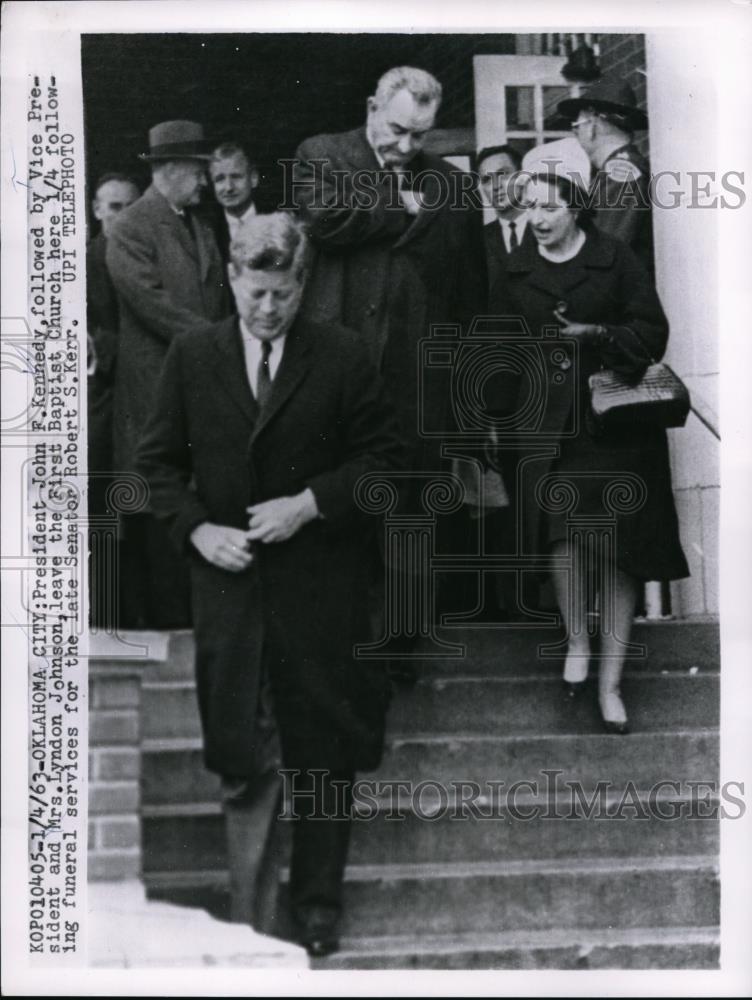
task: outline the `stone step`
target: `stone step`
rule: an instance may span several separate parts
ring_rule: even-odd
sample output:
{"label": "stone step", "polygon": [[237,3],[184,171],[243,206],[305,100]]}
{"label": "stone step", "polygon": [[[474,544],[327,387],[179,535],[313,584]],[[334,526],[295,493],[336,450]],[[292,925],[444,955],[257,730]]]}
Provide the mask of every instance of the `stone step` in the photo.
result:
{"label": "stone step", "polygon": [[[518,623],[495,626],[484,623],[476,627],[439,628],[438,633],[442,640],[465,648],[462,652],[447,658],[428,658],[425,644],[415,648],[420,671],[428,675],[456,675],[464,661],[472,662],[472,673],[520,675],[522,665],[546,673],[557,674],[561,673],[561,656],[540,657],[538,647],[561,641],[562,631],[556,626],[523,626]],[[720,661],[719,625],[715,617],[695,617],[687,619],[636,621],[630,641],[645,646],[645,656],[630,661],[630,670],[687,670],[693,667],[703,670],[718,670]],[[149,634],[137,640],[141,633],[127,633],[131,648],[115,643],[92,650],[92,662],[115,669],[127,658],[138,657],[144,664],[144,676],[147,681],[193,680],[194,639],[191,631]]]}
{"label": "stone step", "polygon": [[[351,864],[417,864],[429,859],[433,862],[470,862],[599,856],[651,856],[712,855],[718,852],[719,828],[717,820],[708,816],[708,808],[689,797],[659,801],[662,817],[647,799],[611,797],[590,819],[577,804],[577,799],[566,794],[550,800],[515,799],[512,803],[475,802],[476,816],[455,801],[432,816],[430,807],[437,801],[427,794],[412,802],[383,802],[370,819],[354,819],[349,859]],[[220,805],[216,802],[182,806],[144,807],[142,823],[143,862],[145,871],[180,870],[224,870],[227,865],[224,824]]]}
{"label": "stone step", "polygon": [[423,933],[448,935],[477,932],[494,933],[509,929],[538,931],[559,927],[596,928],[627,928],[680,926],[711,927],[719,922],[719,877],[714,858],[686,856],[677,858],[599,858],[489,863],[351,866],[346,870],[342,936],[357,937],[412,935],[418,926]]}
{"label": "stone step", "polygon": [[[407,734],[417,731],[439,734],[463,731],[493,734],[596,732],[603,731],[597,701],[597,688],[595,677],[580,698],[570,703],[564,696],[560,678],[550,676],[423,678],[412,690],[397,690],[390,708],[388,726],[392,734]],[[621,685],[633,729],[651,731],[719,724],[719,683],[717,673],[666,672],[661,674],[641,673],[625,676]],[[200,725],[193,682],[188,681],[145,683],[142,702],[142,734],[146,739],[200,736]]]}
{"label": "stone step", "polygon": [[[719,732],[715,728],[658,732],[635,732],[624,737],[597,733],[502,736],[484,736],[464,733],[440,736],[425,734],[388,738],[381,767],[369,777],[382,782],[410,781],[414,785],[427,780],[445,783],[473,781],[483,785],[490,781],[503,781],[507,788],[516,781],[532,781],[542,788],[546,780],[544,772],[554,769],[561,771],[561,781],[578,781],[586,788],[594,788],[600,780],[610,782],[618,789],[632,782],[636,788],[647,790],[660,781],[705,781],[718,783],[719,764]],[[142,800],[146,806],[218,800],[220,780],[204,768],[200,741],[196,739],[145,740],[142,761]]]}
{"label": "stone step", "polygon": [[340,951],[326,959],[315,961],[312,967],[325,970],[372,969],[501,970],[571,970],[575,971],[619,969],[714,969],[719,967],[720,942],[718,928],[656,927],[621,930],[585,930],[568,927],[554,930],[441,936],[402,936],[343,939]]}
{"label": "stone step", "polygon": [[426,780],[443,782],[474,781],[483,784],[492,780],[505,782],[507,787],[516,781],[544,782],[544,771],[554,768],[562,771],[562,781],[577,781],[587,788],[595,787],[599,781],[608,781],[618,788],[632,781],[639,789],[647,789],[664,780],[684,782],[688,780],[718,781],[718,730],[695,730],[656,732],[634,732],[630,735],[582,734],[501,737],[464,734],[440,737],[418,734],[409,738],[390,740],[380,767],[373,777],[385,781],[407,780],[417,783]]}

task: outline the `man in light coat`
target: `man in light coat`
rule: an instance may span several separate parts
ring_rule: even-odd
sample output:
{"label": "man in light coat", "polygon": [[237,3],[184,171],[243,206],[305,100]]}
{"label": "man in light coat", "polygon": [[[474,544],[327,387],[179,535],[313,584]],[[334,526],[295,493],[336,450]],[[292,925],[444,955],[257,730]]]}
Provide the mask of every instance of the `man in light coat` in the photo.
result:
{"label": "man in light coat", "polygon": [[[207,153],[201,125],[187,121],[169,121],[155,126],[149,133],[150,151],[142,157],[152,166],[152,184],[137,201],[117,217],[108,240],[106,262],[119,299],[119,352],[114,401],[114,464],[117,472],[133,472],[137,444],[154,397],[162,362],[176,334],[204,327],[228,314],[230,305],[219,252],[211,227],[192,209],[198,205],[206,180]],[[157,628],[185,627],[190,622],[185,567],[175,558],[163,533],[148,511],[125,517],[123,552],[130,562],[124,567],[121,589],[128,604],[121,624]]]}

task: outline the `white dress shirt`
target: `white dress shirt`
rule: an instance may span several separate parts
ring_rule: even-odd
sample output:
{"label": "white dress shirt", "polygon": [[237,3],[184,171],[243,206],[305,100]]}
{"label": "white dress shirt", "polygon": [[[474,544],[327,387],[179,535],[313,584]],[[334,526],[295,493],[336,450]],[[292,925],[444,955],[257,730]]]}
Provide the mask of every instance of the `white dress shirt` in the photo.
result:
{"label": "white dress shirt", "polygon": [[511,238],[510,222],[515,222],[515,232],[517,240],[517,246],[521,245],[527,221],[527,217],[526,213],[522,213],[514,219],[510,220],[499,217],[498,221],[500,225],[504,242],[507,252],[511,252],[511,248],[510,244]]}
{"label": "white dress shirt", "polygon": [[235,237],[240,226],[248,219],[256,215],[256,209],[255,205],[252,201],[242,216],[236,216],[229,213],[225,210],[224,212],[228,227],[231,242]]}
{"label": "white dress shirt", "polygon": [[[247,376],[254,398],[257,398],[257,382],[259,365],[262,358],[262,341],[253,335],[248,329],[242,317],[239,322],[243,343]],[[271,349],[268,360],[270,379],[273,381],[281,361],[285,345],[286,333],[271,341]]]}

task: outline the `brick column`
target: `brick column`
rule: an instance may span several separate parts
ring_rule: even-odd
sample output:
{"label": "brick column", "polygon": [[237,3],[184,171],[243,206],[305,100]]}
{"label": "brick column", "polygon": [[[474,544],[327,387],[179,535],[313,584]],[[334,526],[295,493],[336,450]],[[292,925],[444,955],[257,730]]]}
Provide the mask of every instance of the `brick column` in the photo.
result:
{"label": "brick column", "polygon": [[143,661],[137,660],[128,666],[92,660],[89,677],[90,701],[89,730],[89,849],[88,860],[89,880],[138,878],[141,872],[140,795],[140,722],[139,715]]}

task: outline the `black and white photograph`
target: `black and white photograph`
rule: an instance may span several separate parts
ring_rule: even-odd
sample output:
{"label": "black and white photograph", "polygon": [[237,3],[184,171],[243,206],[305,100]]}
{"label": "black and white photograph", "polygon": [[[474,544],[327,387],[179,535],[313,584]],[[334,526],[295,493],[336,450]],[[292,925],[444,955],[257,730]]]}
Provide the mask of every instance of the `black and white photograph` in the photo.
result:
{"label": "black and white photograph", "polygon": [[752,3],[553,6],[472,3],[396,9],[392,4],[6,3],[3,54],[3,479],[4,965],[8,995],[300,995],[344,989],[371,995],[749,995],[750,901],[750,426],[748,395],[750,128]]}

